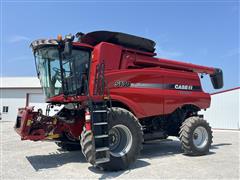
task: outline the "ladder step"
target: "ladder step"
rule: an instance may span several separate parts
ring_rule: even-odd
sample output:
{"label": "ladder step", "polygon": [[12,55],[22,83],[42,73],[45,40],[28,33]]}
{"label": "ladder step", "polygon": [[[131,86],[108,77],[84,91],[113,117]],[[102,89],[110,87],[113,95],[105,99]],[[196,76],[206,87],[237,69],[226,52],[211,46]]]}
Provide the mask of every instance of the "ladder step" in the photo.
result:
{"label": "ladder step", "polygon": [[107,112],[107,110],[94,110],[93,112],[99,113],[102,112]]}
{"label": "ladder step", "polygon": [[101,122],[97,123],[93,123],[93,125],[107,125],[109,123],[105,122]]}
{"label": "ladder step", "polygon": [[107,147],[102,147],[100,148],[96,148],[96,152],[107,151],[110,149]]}
{"label": "ladder step", "polygon": [[105,138],[109,136],[107,135],[98,135],[93,137],[97,138]]}
{"label": "ladder step", "polygon": [[99,158],[101,159],[96,159],[95,163],[97,164],[106,163],[104,162],[109,162],[110,160],[110,158]]}

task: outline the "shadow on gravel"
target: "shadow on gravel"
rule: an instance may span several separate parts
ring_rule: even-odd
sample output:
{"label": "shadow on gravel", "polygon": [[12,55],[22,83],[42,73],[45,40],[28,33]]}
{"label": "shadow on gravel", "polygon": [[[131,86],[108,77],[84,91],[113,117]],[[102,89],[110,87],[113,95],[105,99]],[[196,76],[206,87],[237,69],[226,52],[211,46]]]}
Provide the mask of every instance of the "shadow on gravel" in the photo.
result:
{"label": "shadow on gravel", "polygon": [[85,158],[81,152],[82,151],[75,151],[71,152],[65,151],[60,152],[56,151],[56,152],[46,155],[27,156],[26,157],[27,159],[35,170],[38,171],[44,169],[54,168],[59,167],[65,164],[70,163],[75,163],[73,162],[80,163],[84,163],[86,162]]}
{"label": "shadow on gravel", "polygon": [[[180,141],[174,140],[168,140],[166,141],[153,141],[147,142],[143,144],[143,150],[142,150],[138,160],[132,165],[131,165],[129,169],[125,171],[111,172],[105,172],[99,169],[92,166],[91,165],[88,169],[93,172],[98,174],[102,174],[101,179],[118,177],[122,174],[126,174],[132,171],[132,170],[148,166],[151,164],[141,159],[151,159],[164,157],[168,156],[172,156],[183,153],[182,149],[181,151],[181,146]],[[56,168],[68,163],[86,163],[86,161],[84,155],[80,152],[82,151],[74,151],[70,152],[66,151],[56,151],[56,152],[46,155],[26,156],[27,159],[35,170],[38,171],[43,169]],[[231,145],[233,144],[227,143],[222,143],[220,144],[216,144],[212,145],[211,149],[217,149],[221,146]],[[208,152],[210,153],[206,155],[211,155],[216,153],[214,152]]]}
{"label": "shadow on gravel", "polygon": [[213,144],[210,149],[219,149],[220,146],[228,146],[233,144],[231,143],[222,143],[218,144]]}
{"label": "shadow on gravel", "polygon": [[150,163],[143,160],[141,159],[145,158],[150,159],[168,156],[170,156],[182,153],[179,141],[165,140],[167,141],[153,141],[145,143],[144,142],[143,149],[144,150],[142,150],[138,160],[133,164],[128,169],[124,171],[110,172],[106,172],[92,166],[88,168],[91,171],[98,174],[101,174],[101,177],[99,179],[115,178],[123,174],[127,174],[136,169],[145,167],[150,165]]}
{"label": "shadow on gravel", "polygon": [[[102,178],[113,177],[117,177],[123,173],[127,173],[135,169],[144,167],[149,165],[151,164],[147,162],[139,159],[145,158],[149,159],[156,158],[174,155],[182,152],[181,150],[180,143],[179,141],[175,141],[169,140],[167,141],[154,141],[148,142],[143,145],[143,149],[139,158],[133,165],[131,165],[129,169],[125,171],[111,172],[105,172],[92,166],[88,168],[90,169],[89,170],[94,172],[97,173],[102,174]],[[34,169],[37,171],[44,169],[54,168],[59,167],[65,164],[70,163],[85,163],[86,161],[84,155],[80,152],[82,151],[74,151],[70,152],[66,151],[56,151],[56,152],[46,155],[26,156],[27,159]]]}
{"label": "shadow on gravel", "polygon": [[175,140],[167,139],[168,140],[160,141],[154,141],[148,142],[144,144],[143,149],[141,152],[140,158],[146,158],[150,159],[157,158],[161,157],[170,156],[182,153],[180,142]]}
{"label": "shadow on gravel", "polygon": [[[200,157],[198,156],[186,155],[181,148],[181,144],[180,141],[176,140],[167,139],[166,141],[154,141],[150,143],[146,143],[144,146],[143,151],[142,149],[140,158],[146,158],[151,159],[164,157],[169,156],[173,156],[179,154],[183,154],[184,156],[193,157]],[[212,145],[211,149],[215,149],[219,147],[216,146],[227,145],[231,145],[229,144],[215,144],[217,145]],[[215,154],[216,153],[211,151],[207,154],[206,154],[202,156],[207,156]]]}
{"label": "shadow on gravel", "polygon": [[[149,159],[153,158],[157,158],[161,156],[168,156],[177,154],[181,153],[180,142],[178,141],[151,141],[153,142],[148,142],[143,145],[143,149],[139,158],[136,162],[137,163],[132,164],[129,169],[125,171],[111,172],[105,172],[92,166],[88,168],[90,169],[89,170],[94,172],[97,173],[102,174],[102,178],[113,177],[117,177],[124,173],[126,174],[135,169],[141,168],[149,165],[151,164],[143,160],[140,159],[145,158]],[[56,151],[56,152],[46,155],[26,156],[27,159],[32,166],[36,171],[42,170],[43,169],[56,168],[68,163],[84,163],[86,162],[85,158],[81,152],[82,151],[74,151],[70,152],[66,151]]]}
{"label": "shadow on gravel", "polygon": [[134,164],[129,167],[130,168],[124,171],[119,171],[111,172],[103,171],[98,168],[96,168],[92,166],[91,165],[88,169],[93,172],[97,174],[101,174],[101,177],[98,179],[102,179],[115,178],[123,174],[127,174],[131,172],[133,170],[140,168],[145,167],[151,164],[147,162],[142,160],[137,160]]}

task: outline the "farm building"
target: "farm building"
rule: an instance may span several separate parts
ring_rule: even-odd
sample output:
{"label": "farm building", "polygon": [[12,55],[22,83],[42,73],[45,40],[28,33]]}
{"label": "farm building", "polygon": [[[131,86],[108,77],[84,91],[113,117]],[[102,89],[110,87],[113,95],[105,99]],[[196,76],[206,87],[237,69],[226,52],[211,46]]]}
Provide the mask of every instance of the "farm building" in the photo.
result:
{"label": "farm building", "polygon": [[35,77],[5,77],[0,79],[0,95],[1,93],[0,102],[1,102],[0,107],[1,118],[2,120],[11,121],[15,121],[16,119],[18,108],[28,106],[36,106],[40,108],[45,108],[44,97],[43,92],[38,79]]}
{"label": "farm building", "polygon": [[240,87],[236,87],[238,88],[235,88],[211,94],[211,108],[207,109],[206,111],[202,111],[202,115],[203,113],[205,118],[208,121],[213,128],[222,129],[240,129],[240,115],[239,111],[240,107],[239,108],[240,96]]}

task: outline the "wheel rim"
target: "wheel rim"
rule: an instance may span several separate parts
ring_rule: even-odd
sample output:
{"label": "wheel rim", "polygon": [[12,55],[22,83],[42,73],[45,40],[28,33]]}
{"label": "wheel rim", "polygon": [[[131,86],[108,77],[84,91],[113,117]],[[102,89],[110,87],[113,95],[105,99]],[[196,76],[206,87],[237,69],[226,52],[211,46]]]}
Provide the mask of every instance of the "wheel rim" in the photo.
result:
{"label": "wheel rim", "polygon": [[204,127],[200,126],[196,128],[193,133],[193,141],[194,145],[198,148],[203,148],[207,145],[208,141],[208,135],[207,131]]}
{"label": "wheel rim", "polygon": [[128,127],[127,127],[124,125],[117,125],[113,127],[112,128],[109,132],[110,142],[110,152],[113,156],[118,157],[119,157],[123,156],[128,153],[132,145],[132,134]]}

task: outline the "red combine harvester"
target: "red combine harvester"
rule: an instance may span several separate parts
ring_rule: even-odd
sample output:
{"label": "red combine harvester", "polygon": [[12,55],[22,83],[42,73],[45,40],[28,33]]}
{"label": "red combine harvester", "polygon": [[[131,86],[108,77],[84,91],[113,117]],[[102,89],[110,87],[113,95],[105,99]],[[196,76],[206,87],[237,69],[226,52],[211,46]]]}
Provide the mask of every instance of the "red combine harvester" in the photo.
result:
{"label": "red combine harvester", "polygon": [[[51,140],[63,149],[72,150],[81,148],[86,160],[93,165],[105,170],[120,170],[125,169],[136,160],[141,151],[143,142],[158,139],[165,139],[169,136],[179,137],[184,154],[195,155],[202,155],[208,153],[212,142],[212,131],[209,125],[198,112],[202,109],[209,108],[211,99],[208,93],[202,91],[199,74],[209,74],[214,88],[218,89],[223,87],[223,77],[221,69],[197,65],[159,58],[155,57],[155,41],[119,32],[97,31],[86,34],[78,33],[76,42],[73,35],[67,35],[64,40],[59,35],[57,39],[44,39],[33,41],[31,45],[35,59],[37,72],[48,104],[46,114],[40,109],[34,111],[33,107],[20,108],[18,114],[15,127],[16,132],[20,135],[22,140],[29,140],[38,141]],[[59,112],[52,116],[47,113],[55,106],[64,106]]]}

